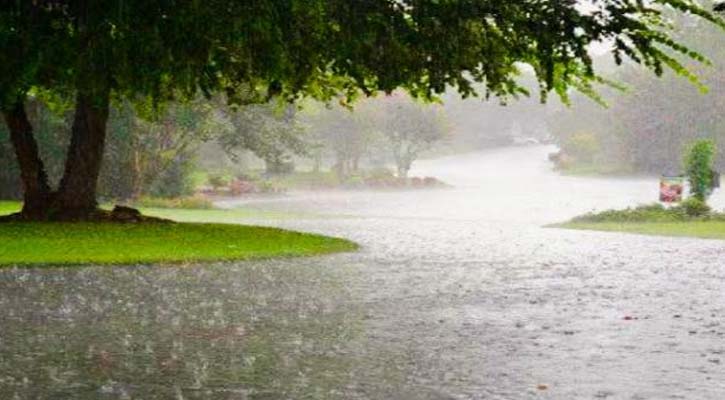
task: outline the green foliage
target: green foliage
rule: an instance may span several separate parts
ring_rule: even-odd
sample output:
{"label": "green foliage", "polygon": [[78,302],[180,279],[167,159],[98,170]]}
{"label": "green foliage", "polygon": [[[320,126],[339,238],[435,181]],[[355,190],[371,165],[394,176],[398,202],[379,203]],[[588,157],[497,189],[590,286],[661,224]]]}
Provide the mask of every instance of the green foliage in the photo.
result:
{"label": "green foliage", "polygon": [[573,218],[570,223],[637,223],[668,222],[700,220],[725,220],[725,213],[715,213],[706,203],[694,197],[686,200],[675,207],[667,208],[662,205],[657,203],[619,210],[607,210],[595,213],[589,213]]}
{"label": "green foliage", "polygon": [[677,206],[679,210],[683,211],[688,217],[704,217],[709,215],[712,210],[710,206],[708,206],[706,202],[696,197],[690,197],[682,202]]}
{"label": "green foliage", "polygon": [[0,225],[0,266],[38,265],[49,266],[91,264],[129,264],[209,262],[317,255],[326,253],[355,250],[358,246],[346,240],[269,228],[236,225],[192,224],[125,224],[73,223],[8,223]]}
{"label": "green foliage", "polygon": [[420,155],[447,137],[449,132],[443,108],[437,105],[422,103],[402,92],[396,92],[390,95],[366,99],[356,103],[354,111],[340,105],[321,110],[314,110],[306,115],[306,122],[316,141],[317,146],[322,150],[317,156],[321,159],[324,155],[334,160],[333,168],[339,179],[344,181],[355,175],[359,175],[361,166],[365,159],[375,166],[383,165],[389,161],[395,162],[400,175],[406,175],[412,164]]}
{"label": "green foliage", "polygon": [[[710,90],[704,94],[685,81],[672,74],[666,74],[660,78],[655,78],[645,70],[632,65],[615,70],[604,56],[597,60],[602,69],[610,69],[612,78],[623,83],[628,89],[624,91],[604,90],[602,95],[607,98],[609,108],[604,108],[580,96],[575,98],[571,108],[561,108],[549,118],[549,127],[562,148],[568,137],[577,132],[592,132],[602,145],[596,156],[597,163],[617,168],[626,167],[637,173],[680,175],[682,154],[688,143],[703,137],[703,133],[719,142],[725,139],[725,92],[725,48],[722,44],[722,30],[716,27],[701,23],[691,17],[667,12],[674,26],[680,27],[676,35],[681,41],[692,45],[709,56],[713,64],[709,67],[690,62],[686,64]],[[717,169],[725,168],[725,158],[716,159]]]}
{"label": "green foliage", "polygon": [[668,31],[667,18],[661,10],[667,7],[723,26],[723,21],[691,0],[661,0],[656,3],[608,0],[597,3],[600,12],[585,11],[574,2],[546,1],[447,1],[431,0],[396,2],[381,0],[354,3],[347,0],[279,0],[182,2],[167,0],[110,0],[102,2],[80,2],[67,6],[50,2],[4,2],[0,10],[0,53],[10,55],[0,68],[0,91],[11,103],[34,86],[66,94],[76,89],[94,92],[109,85],[117,95],[132,99],[149,96],[157,104],[179,94],[192,99],[198,93],[226,92],[231,102],[260,101],[273,94],[292,99],[302,95],[328,100],[341,90],[353,98],[357,93],[390,92],[402,86],[415,96],[429,98],[453,86],[465,96],[478,94],[473,84],[482,83],[482,95],[517,96],[528,92],[516,83],[517,63],[529,64],[536,73],[544,99],[550,90],[567,99],[569,87],[592,94],[592,86],[602,81],[594,72],[588,44],[611,39],[613,57],[618,63],[627,58],[660,74],[667,68],[692,79],[692,75],[670,53],[701,61],[704,57],[675,40]]}
{"label": "green foliage", "polygon": [[335,172],[339,181],[359,172],[360,162],[363,158],[368,157],[375,153],[375,148],[381,137],[370,127],[370,123],[378,116],[369,114],[369,105],[372,100],[364,100],[359,102],[353,110],[341,105],[333,105],[326,107],[320,104],[312,104],[306,107],[303,116],[303,120],[311,134],[312,144],[312,156],[319,167],[324,159],[332,159],[334,164],[332,168]]}
{"label": "green foliage", "polygon": [[195,169],[195,155],[191,154],[186,154],[182,155],[177,155],[174,159],[170,161],[155,179],[146,187],[144,187],[143,193],[147,193],[151,196],[166,198],[177,198],[192,195],[195,189],[192,175]]}
{"label": "green foliage", "polygon": [[668,209],[656,202],[655,204],[643,205],[622,210],[607,210],[596,213],[589,213],[572,219],[572,223],[585,222],[597,223],[604,222],[616,222],[620,223],[641,222],[681,221],[686,219],[687,215],[676,208]]}
{"label": "green foliage", "polygon": [[229,186],[232,179],[233,179],[231,175],[222,173],[211,173],[207,179],[209,184],[215,190]]}
{"label": "green foliage", "polygon": [[690,145],[686,153],[683,161],[685,170],[690,184],[690,190],[693,197],[704,203],[711,192],[713,175],[714,159],[717,150],[714,141],[707,139],[703,139],[694,142]]}
{"label": "green foliage", "polygon": [[725,240],[725,220],[715,220],[677,221],[649,222],[632,222],[628,223],[612,222],[572,222],[563,224],[558,226],[559,227],[570,229],[633,233],[640,234],[659,236],[692,237],[707,239],[716,239]]}
{"label": "green foliage", "polygon": [[[592,3],[596,10],[587,10],[575,1],[418,0],[414,1],[285,0],[195,1],[155,0],[77,1],[0,1],[0,54],[4,55],[0,68],[0,110],[24,101],[29,93],[45,93],[60,105],[76,94],[97,104],[106,104],[110,95],[118,102],[129,101],[150,114],[160,114],[172,99],[192,100],[222,92],[231,104],[267,103],[271,98],[293,101],[307,96],[329,102],[342,94],[346,105],[359,96],[404,89],[414,97],[432,101],[451,87],[466,96],[516,98],[529,93],[518,81],[521,64],[532,68],[543,101],[552,90],[568,103],[571,88],[598,100],[594,87],[607,82],[595,72],[589,49],[592,43],[611,42],[612,56],[618,65],[627,59],[661,75],[666,68],[698,84],[697,80],[678,58],[706,63],[704,56],[679,42],[663,10],[672,10],[724,27],[725,22],[692,0],[659,0],[655,2],[604,0]],[[160,171],[170,171],[164,178],[180,184],[168,193],[156,186],[151,193],[162,195],[183,194],[188,188],[182,179],[194,160],[185,155],[184,136],[172,146],[182,157],[169,157],[163,145],[155,146],[169,168],[148,168],[152,173],[140,179],[145,184]],[[400,174],[406,174],[417,152],[396,151]],[[179,130],[203,137],[203,130],[192,128],[182,110],[175,110]],[[259,150],[259,154],[276,165],[280,158],[275,151]],[[127,159],[121,151],[112,168],[127,168]],[[138,196],[139,182],[117,182],[112,187],[129,184]],[[91,179],[92,173],[79,179]]]}
{"label": "green foliage", "polygon": [[[100,196],[105,199],[127,199],[142,195],[172,197],[190,195],[194,187],[191,176],[196,167],[195,153],[199,145],[214,129],[211,109],[206,102],[199,101],[194,103],[173,104],[166,108],[164,113],[150,120],[140,118],[136,109],[128,103],[120,103],[111,108],[105,152],[105,161],[99,180]],[[65,160],[65,151],[70,135],[71,117],[66,108],[48,103],[45,98],[31,97],[26,106],[29,117],[35,129],[35,135],[52,184],[58,182],[63,171]],[[19,198],[20,186],[18,170],[6,127],[2,123],[0,132],[0,198],[10,199]]]}
{"label": "green foliage", "polygon": [[227,129],[219,130],[216,135],[216,140],[226,152],[235,159],[241,151],[249,151],[259,158],[265,161],[268,167],[268,172],[277,173],[291,172],[290,168],[294,169],[290,159],[292,155],[307,155],[308,144],[304,139],[304,129],[296,117],[297,111],[295,106],[287,105],[281,108],[272,103],[257,105],[249,105],[242,107],[227,107],[218,102],[219,111],[223,112],[228,123]]}
{"label": "green foliage", "polygon": [[445,139],[449,133],[442,107],[431,105],[425,106],[397,93],[387,97],[375,108],[376,114],[371,118],[373,128],[381,133],[387,139],[389,148],[397,168],[398,177],[406,178],[413,163],[422,153],[432,148],[434,144]]}

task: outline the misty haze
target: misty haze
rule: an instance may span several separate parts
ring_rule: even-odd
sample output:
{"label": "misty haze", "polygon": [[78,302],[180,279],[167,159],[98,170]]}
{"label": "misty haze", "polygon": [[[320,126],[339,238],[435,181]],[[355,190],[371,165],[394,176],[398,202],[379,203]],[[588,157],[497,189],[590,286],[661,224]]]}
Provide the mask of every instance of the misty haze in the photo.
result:
{"label": "misty haze", "polygon": [[0,238],[0,399],[725,399],[725,190],[720,188],[725,160],[725,3],[664,0],[651,5],[633,1],[400,1],[294,0],[179,2],[162,0],[44,1],[0,5]]}

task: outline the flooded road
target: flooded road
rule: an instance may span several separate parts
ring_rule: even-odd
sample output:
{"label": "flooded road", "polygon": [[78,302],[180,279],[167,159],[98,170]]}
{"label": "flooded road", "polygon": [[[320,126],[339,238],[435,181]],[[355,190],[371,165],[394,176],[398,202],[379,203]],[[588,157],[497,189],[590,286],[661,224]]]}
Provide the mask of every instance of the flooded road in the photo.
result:
{"label": "flooded road", "polygon": [[[429,191],[300,193],[277,199],[224,203],[229,208],[240,204],[309,217],[255,222],[351,238],[362,245],[361,252],[317,258],[262,262],[174,267],[134,267],[0,271],[0,398],[167,399],[723,399],[725,391],[725,242],[562,230],[542,227],[593,209],[615,208],[650,202],[658,195],[656,178],[605,179],[558,176],[545,161],[549,148],[527,146],[417,163],[413,175],[436,175],[454,187]],[[722,192],[712,199],[717,208],[725,207]]]}

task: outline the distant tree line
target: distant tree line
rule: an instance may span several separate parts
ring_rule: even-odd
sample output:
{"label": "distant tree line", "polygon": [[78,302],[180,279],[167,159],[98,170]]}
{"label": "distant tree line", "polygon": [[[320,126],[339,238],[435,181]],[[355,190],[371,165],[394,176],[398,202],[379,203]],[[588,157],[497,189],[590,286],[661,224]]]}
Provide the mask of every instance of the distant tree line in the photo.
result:
{"label": "distant tree line", "polygon": [[[725,53],[725,42],[719,29],[698,22],[686,17],[681,17],[678,26],[682,27],[678,39],[710,57],[712,65],[690,65],[691,70],[699,76],[707,91],[669,73],[657,79],[630,65],[613,75],[614,80],[624,84],[625,92],[608,91],[602,96],[609,104],[607,109],[587,99],[576,98],[570,110],[563,108],[549,117],[550,129],[573,165],[591,164],[605,170],[623,172],[669,174],[682,172],[681,159],[687,145],[697,139],[706,138],[725,143]],[[725,157],[720,153],[716,158],[716,169],[725,170]]]}
{"label": "distant tree line", "polygon": [[421,103],[400,92],[391,95],[368,99],[358,102],[352,110],[341,105],[309,111],[304,118],[316,147],[315,165],[318,169],[324,160],[331,160],[332,170],[342,179],[358,174],[364,161],[371,167],[384,167],[389,163],[394,165],[398,177],[406,178],[415,160],[449,137],[450,131],[443,108],[437,105]]}
{"label": "distant tree line", "polygon": [[[361,166],[383,166],[387,163],[393,163],[399,176],[405,177],[417,158],[447,136],[448,132],[441,106],[420,104],[401,92],[394,95],[361,101],[355,108],[309,103],[303,107],[275,102],[232,106],[218,98],[168,103],[159,111],[154,104],[119,102],[110,107],[105,160],[99,179],[99,197],[103,200],[134,200],[143,197],[179,197],[192,194],[195,188],[194,176],[203,164],[212,164],[218,159],[227,159],[233,164],[244,155],[251,155],[263,162],[266,174],[282,174],[294,171],[296,160],[309,159],[317,169],[329,168],[343,180],[360,173]],[[45,159],[49,180],[54,183],[62,176],[72,117],[69,107],[58,100],[31,96],[27,106],[29,118],[36,128],[39,151]],[[2,125],[0,129],[0,198],[19,200],[22,196],[21,183],[6,127]],[[201,149],[206,149],[204,156],[215,160],[200,160]]]}

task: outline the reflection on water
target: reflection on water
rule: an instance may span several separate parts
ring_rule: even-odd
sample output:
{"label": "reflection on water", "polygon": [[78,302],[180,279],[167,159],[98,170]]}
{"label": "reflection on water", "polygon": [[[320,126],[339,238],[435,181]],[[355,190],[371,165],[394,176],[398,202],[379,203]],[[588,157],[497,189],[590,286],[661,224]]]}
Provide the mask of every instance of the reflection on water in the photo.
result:
{"label": "reflection on water", "polygon": [[[541,225],[564,220],[585,211],[650,202],[657,198],[657,178],[613,179],[561,177],[550,171],[546,161],[547,148],[531,147],[493,151],[419,163],[414,174],[439,176],[455,187],[433,191],[300,193],[273,200],[255,200],[255,207],[328,217],[292,220],[264,220],[260,223],[349,237],[364,245],[359,253],[307,259],[158,268],[146,267],[22,270],[0,270],[0,398],[215,399],[525,399],[614,398],[637,399],[688,398],[717,399],[725,397],[725,325],[721,325],[725,310],[725,245],[714,241],[544,229]],[[724,207],[722,193],[714,198],[715,206]]]}

